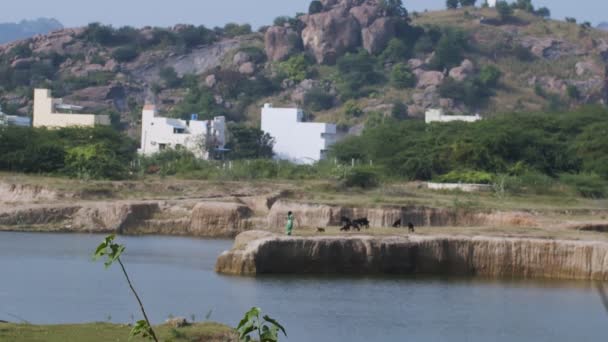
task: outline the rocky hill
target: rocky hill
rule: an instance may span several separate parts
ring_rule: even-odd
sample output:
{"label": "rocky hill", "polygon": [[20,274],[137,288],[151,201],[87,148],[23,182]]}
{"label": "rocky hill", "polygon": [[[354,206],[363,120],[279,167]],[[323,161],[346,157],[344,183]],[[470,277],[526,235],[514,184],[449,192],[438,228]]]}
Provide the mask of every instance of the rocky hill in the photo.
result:
{"label": "rocky hill", "polygon": [[479,113],[486,116],[501,112],[567,108],[584,104],[608,103],[608,90],[605,69],[608,58],[608,33],[585,25],[546,19],[517,8],[510,16],[500,17],[495,9],[469,7],[461,9],[409,14],[400,6],[388,6],[378,0],[326,0],[314,3],[309,14],[275,19],[275,24],[252,33],[250,26],[231,24],[215,29],[181,25],[171,28],[115,29],[94,24],[84,28],[67,29],[0,46],[0,102],[6,112],[30,114],[32,87],[51,86],[55,96],[86,106],[96,112],[110,112],[121,119],[125,128],[136,134],[140,108],[147,97],[154,96],[164,112],[173,116],[185,116],[195,112],[204,117],[222,114],[235,121],[257,122],[261,103],[303,106],[315,120],[332,120],[344,127],[357,127],[386,115],[401,117],[421,117],[427,108],[440,107],[451,113]]}
{"label": "rocky hill", "polygon": [[601,30],[608,31],[608,22],[603,22],[599,24],[598,24],[597,28]]}
{"label": "rocky hill", "polygon": [[16,40],[28,38],[38,34],[46,34],[52,31],[62,29],[63,25],[55,19],[49,18],[40,18],[35,20],[23,20],[18,23],[0,23],[0,44],[10,42]]}

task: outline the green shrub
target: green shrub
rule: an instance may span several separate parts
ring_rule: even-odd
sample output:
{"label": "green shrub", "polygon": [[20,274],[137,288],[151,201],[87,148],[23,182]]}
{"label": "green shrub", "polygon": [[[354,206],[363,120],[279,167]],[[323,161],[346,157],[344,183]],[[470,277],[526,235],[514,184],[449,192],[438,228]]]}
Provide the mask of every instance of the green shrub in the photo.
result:
{"label": "green shrub", "polygon": [[397,38],[393,38],[388,42],[387,46],[381,54],[380,59],[387,63],[394,63],[406,60],[410,57],[411,53],[410,49],[403,40]]}
{"label": "green shrub", "polygon": [[490,184],[493,182],[494,178],[492,174],[486,172],[469,170],[454,170],[444,175],[437,177],[436,180],[441,183],[456,183],[479,184]]}
{"label": "green shrub", "polygon": [[178,74],[177,73],[174,68],[170,67],[165,67],[160,70],[159,74],[160,78],[164,81],[165,85],[169,88],[176,88],[180,86],[182,81]]}
{"label": "green shrub", "polygon": [[334,96],[330,94],[326,91],[320,88],[313,88],[306,93],[304,97],[304,106],[309,109],[313,111],[317,111],[326,110],[332,108],[334,103]]}
{"label": "green shrub", "polygon": [[400,101],[393,102],[393,106],[391,110],[391,114],[392,118],[399,120],[403,120],[408,118],[408,109],[407,105]]}
{"label": "green shrub", "polygon": [[490,87],[496,87],[501,76],[501,72],[498,68],[492,65],[486,65],[481,68],[478,78],[480,82],[483,86]]}
{"label": "green shrub", "polygon": [[606,198],[608,194],[608,181],[607,181],[596,174],[562,174],[559,178],[561,182],[571,186],[583,197],[596,199],[601,198]]}
{"label": "green shrub", "polygon": [[135,47],[129,46],[124,46],[116,49],[112,52],[112,56],[116,61],[120,63],[133,61],[139,54],[136,49]]}
{"label": "green shrub", "polygon": [[228,23],[224,26],[223,31],[224,35],[228,37],[234,37],[248,34],[252,33],[252,29],[250,24],[244,24],[240,25],[235,23]]}
{"label": "green shrub", "polygon": [[71,176],[84,179],[122,179],[126,177],[128,172],[127,167],[116,155],[112,149],[102,143],[94,143],[70,148],[66,151],[65,164],[65,172]]}
{"label": "green shrub", "polygon": [[409,88],[415,86],[416,82],[416,77],[411,71],[408,65],[404,63],[399,63],[393,67],[390,78],[391,84],[395,87],[399,89]]}
{"label": "green shrub", "polygon": [[356,98],[367,95],[370,91],[370,86],[378,83],[382,78],[380,74],[376,71],[376,59],[365,50],[361,50],[357,53],[348,53],[338,59],[337,64],[339,78],[337,87],[342,98],[346,100],[352,98]]}
{"label": "green shrub", "polygon": [[346,188],[357,187],[366,189],[375,187],[379,185],[380,181],[379,173],[376,169],[372,167],[362,166],[357,166],[346,171],[340,179],[340,184]]}
{"label": "green shrub", "polygon": [[287,79],[291,80],[295,82],[301,82],[309,76],[309,71],[310,63],[307,59],[303,54],[299,54],[291,57],[287,60],[283,62],[279,63],[279,71],[282,76]]}
{"label": "green shrub", "polygon": [[435,50],[435,54],[429,65],[432,69],[439,70],[447,69],[460,65],[463,59],[463,54],[467,46],[467,41],[465,33],[462,31],[454,29],[444,29],[441,37],[438,42]]}
{"label": "green shrub", "polygon": [[348,100],[344,105],[344,114],[349,117],[358,117],[362,115],[363,111],[359,106],[356,101],[352,100]]}

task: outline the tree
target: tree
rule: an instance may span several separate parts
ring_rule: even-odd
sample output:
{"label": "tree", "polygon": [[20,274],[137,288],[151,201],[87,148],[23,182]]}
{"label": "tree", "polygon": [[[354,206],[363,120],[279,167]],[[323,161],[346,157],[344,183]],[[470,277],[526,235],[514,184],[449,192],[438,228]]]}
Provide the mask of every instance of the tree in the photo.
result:
{"label": "tree", "polygon": [[176,88],[180,86],[181,84],[181,80],[173,67],[167,66],[169,67],[162,68],[159,73],[159,75],[164,82],[167,87],[170,88]]}
{"label": "tree", "polygon": [[333,107],[334,101],[334,96],[330,94],[322,88],[316,87],[308,91],[304,96],[304,106],[309,109],[313,111],[327,110]]}
{"label": "tree", "polygon": [[401,0],[380,0],[380,7],[384,12],[387,16],[391,16],[406,17],[408,16],[408,11],[404,8]]}
{"label": "tree", "polygon": [[387,45],[387,46],[380,56],[381,60],[385,62],[392,63],[398,62],[407,59],[410,55],[410,50],[408,46],[400,39],[396,38],[392,38]]}
{"label": "tree", "polygon": [[322,1],[315,0],[311,2],[309,8],[309,14],[315,14],[320,12],[323,11],[323,6],[321,2]]}
{"label": "tree", "polygon": [[411,71],[408,65],[404,63],[399,63],[393,67],[390,78],[391,84],[395,87],[401,89],[413,87],[416,83],[416,77]]}
{"label": "tree", "polygon": [[469,6],[475,6],[476,0],[460,0],[460,3],[462,7]]}
{"label": "tree", "polygon": [[531,0],[516,0],[518,1],[511,6],[514,8],[515,8],[523,10],[530,13],[534,13],[534,7]]}
{"label": "tree", "polygon": [[504,21],[511,17],[512,13],[513,15],[513,10],[509,4],[505,1],[498,1],[496,4],[496,9],[499,16],[502,21]]}
{"label": "tree", "polygon": [[406,104],[405,104],[401,101],[395,101],[393,105],[391,112],[391,115],[394,119],[403,120],[408,118],[408,108]]}
{"label": "tree", "polygon": [[446,0],[446,8],[449,9],[457,9],[459,5],[459,0]]}
{"label": "tree", "polygon": [[496,67],[492,65],[486,65],[482,67],[479,76],[479,80],[483,86],[492,87],[496,87],[501,76],[500,70]]}
{"label": "tree", "polygon": [[250,159],[271,158],[273,154],[274,138],[268,134],[259,129],[245,126],[244,124],[230,124],[229,129],[230,135],[227,147],[230,151],[230,159]]}
{"label": "tree", "polygon": [[435,54],[430,64],[431,68],[438,70],[442,70],[445,68],[450,68],[459,65],[462,61],[462,57],[466,44],[466,39],[465,34],[461,31],[453,29],[446,29],[443,33],[439,41],[435,50]]}
{"label": "tree", "polygon": [[551,13],[549,9],[546,7],[540,7],[535,11],[535,15],[544,18],[549,18],[551,17]]}

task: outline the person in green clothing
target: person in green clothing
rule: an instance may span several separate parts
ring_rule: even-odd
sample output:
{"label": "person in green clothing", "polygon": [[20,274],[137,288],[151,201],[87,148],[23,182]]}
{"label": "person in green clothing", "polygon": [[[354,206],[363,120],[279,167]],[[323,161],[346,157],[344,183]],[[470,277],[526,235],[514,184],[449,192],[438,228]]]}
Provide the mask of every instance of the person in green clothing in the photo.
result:
{"label": "person in green clothing", "polygon": [[290,211],[289,210],[287,218],[286,231],[287,235],[290,236],[292,235],[292,231],[293,227],[294,219],[293,213]]}

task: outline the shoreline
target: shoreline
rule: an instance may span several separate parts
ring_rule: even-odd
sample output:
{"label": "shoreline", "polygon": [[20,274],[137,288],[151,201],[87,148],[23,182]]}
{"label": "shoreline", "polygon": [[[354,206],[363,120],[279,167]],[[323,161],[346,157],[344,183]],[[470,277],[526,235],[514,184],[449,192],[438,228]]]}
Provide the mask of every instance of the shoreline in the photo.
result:
{"label": "shoreline", "polygon": [[479,276],[489,278],[554,279],[573,280],[608,280],[608,243],[598,242],[523,238],[431,236],[395,236],[375,237],[363,235],[344,237],[285,237],[266,232],[252,231],[237,236],[233,248],[221,254],[218,258],[215,269],[217,273],[242,276],[255,276],[265,274],[338,274],[371,275],[383,274],[416,275]]}

